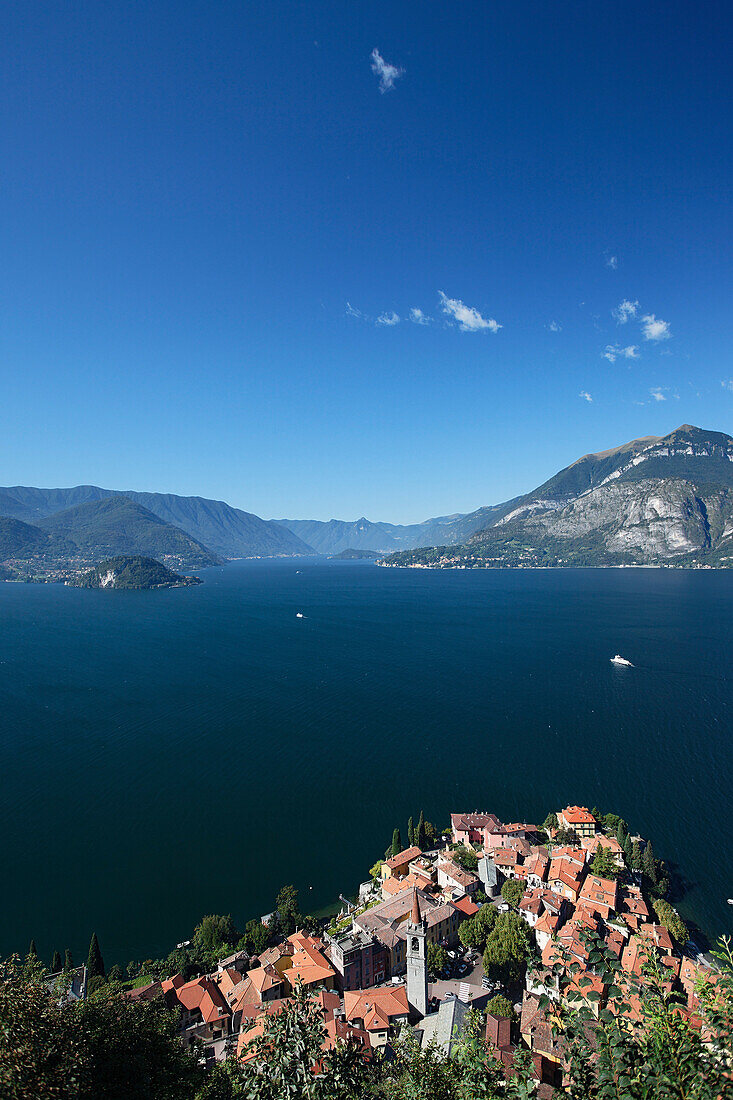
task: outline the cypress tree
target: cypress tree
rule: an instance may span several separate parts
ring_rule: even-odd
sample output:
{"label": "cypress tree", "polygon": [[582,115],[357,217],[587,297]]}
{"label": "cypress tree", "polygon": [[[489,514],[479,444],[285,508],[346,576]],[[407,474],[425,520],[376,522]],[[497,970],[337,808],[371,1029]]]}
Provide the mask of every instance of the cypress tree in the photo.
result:
{"label": "cypress tree", "polygon": [[631,866],[634,871],[640,871],[642,868],[642,859],[640,847],[638,841],[634,841],[632,845],[632,849]]}
{"label": "cypress tree", "polygon": [[642,867],[644,872],[651,881],[655,884],[657,883],[657,872],[656,861],[654,857],[651,841],[649,841],[644,850]]}
{"label": "cypress tree", "polygon": [[623,845],[625,858],[628,867],[632,867],[633,857],[633,846],[629,835],[627,834]]}
{"label": "cypress tree", "polygon": [[52,957],[50,971],[53,974],[59,973],[62,969],[62,963],[60,954],[58,950],[54,950]]}
{"label": "cypress tree", "polygon": [[63,969],[66,971],[71,971],[74,967],[73,958],[71,950],[67,947],[65,950]]}
{"label": "cypress tree", "polygon": [[37,960],[38,958],[38,954],[36,944],[34,939],[32,938],[30,942],[27,958]]}
{"label": "cypress tree", "polygon": [[399,826],[393,830],[392,847],[392,855],[393,857],[403,850],[402,848],[401,837]]}
{"label": "cypress tree", "polygon": [[96,933],[93,933],[91,938],[87,962],[87,979],[88,981],[97,976],[105,977],[105,969],[103,960]]}
{"label": "cypress tree", "polygon": [[413,820],[411,815],[408,820],[407,829],[407,833],[409,846],[413,846],[415,842],[415,834]]}
{"label": "cypress tree", "polygon": [[619,824],[617,831],[616,838],[618,842],[621,846],[623,848],[625,844],[625,841],[628,835],[623,820]]}
{"label": "cypress tree", "polygon": [[418,823],[416,837],[416,845],[422,850],[424,850],[426,846],[426,832],[423,812],[421,809]]}

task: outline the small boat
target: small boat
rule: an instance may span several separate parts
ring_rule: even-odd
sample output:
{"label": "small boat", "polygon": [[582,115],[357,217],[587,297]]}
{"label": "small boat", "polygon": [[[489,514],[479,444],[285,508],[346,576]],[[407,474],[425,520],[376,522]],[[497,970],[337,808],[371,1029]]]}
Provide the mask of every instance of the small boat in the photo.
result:
{"label": "small boat", "polygon": [[297,618],[301,619],[305,618],[304,614],[300,612],[297,612],[296,615]]}
{"label": "small boat", "polygon": [[611,663],[622,666],[630,667],[634,667],[631,662],[618,654],[611,658]]}

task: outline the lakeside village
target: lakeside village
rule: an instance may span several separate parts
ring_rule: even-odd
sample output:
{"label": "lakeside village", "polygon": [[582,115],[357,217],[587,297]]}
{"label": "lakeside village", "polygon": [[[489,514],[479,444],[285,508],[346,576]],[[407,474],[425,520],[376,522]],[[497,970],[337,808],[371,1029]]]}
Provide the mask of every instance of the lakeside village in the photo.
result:
{"label": "lakeside village", "polygon": [[[596,1019],[604,1008],[640,1020],[639,982],[652,961],[666,990],[678,992],[681,1013],[693,1029],[704,1029],[698,994],[702,983],[716,981],[716,973],[689,940],[684,922],[663,896],[669,885],[663,864],[655,859],[651,843],[630,835],[622,818],[570,805],[538,826],[527,823],[502,824],[493,813],[452,813],[450,831],[441,837],[421,816],[417,829],[408,823],[410,846],[404,849],[397,829],[391,847],[360,888],[358,898],[329,923],[299,916],[295,889],[287,886],[279,894],[277,913],[250,923],[238,949],[218,959],[223,945],[239,935],[228,917],[205,917],[193,937],[168,958],[181,969],[125,990],[131,1000],[162,999],[179,1014],[180,1038],[185,1049],[199,1049],[210,1062],[254,1057],[269,1015],[279,1013],[305,991],[318,1005],[325,1023],[324,1051],[346,1042],[362,1048],[367,1058],[390,1056],[393,1043],[409,1028],[423,1048],[433,1045],[449,1055],[478,1009],[488,1049],[510,1076],[515,1057],[532,1069],[539,1096],[548,1096],[567,1079],[566,1041],[555,1026],[560,1006],[584,1005]],[[68,996],[82,997],[106,979],[95,936],[90,970],[79,968]],[[616,965],[610,977],[598,948]],[[213,963],[201,974],[201,948]]]}

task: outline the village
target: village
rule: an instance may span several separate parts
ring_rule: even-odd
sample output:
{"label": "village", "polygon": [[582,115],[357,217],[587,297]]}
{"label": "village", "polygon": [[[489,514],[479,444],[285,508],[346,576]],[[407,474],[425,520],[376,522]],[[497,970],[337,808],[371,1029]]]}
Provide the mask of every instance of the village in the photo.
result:
{"label": "village", "polygon": [[[130,999],[163,997],[171,1009],[178,1009],[183,1046],[202,1045],[207,1060],[251,1059],[268,1014],[281,1012],[302,989],[320,1005],[325,1023],[324,1050],[344,1041],[359,1045],[368,1056],[390,1056],[391,1045],[406,1027],[413,1029],[423,1047],[433,1043],[449,1055],[473,1009],[482,1012],[487,1048],[509,1073],[518,1050],[530,1059],[541,1097],[564,1084],[565,1041],[555,1026],[558,1008],[584,1006],[591,1021],[605,1008],[615,1013],[623,1000],[628,1020],[640,1019],[639,984],[653,963],[665,990],[679,994],[679,1010],[693,1027],[702,1028],[698,995],[701,980],[715,975],[696,947],[687,942],[686,928],[668,902],[648,900],[640,859],[646,851],[648,875],[655,875],[651,846],[583,807],[569,805],[538,826],[527,823],[502,824],[493,813],[453,813],[450,833],[423,848],[413,845],[378,863],[354,902],[317,934],[298,929],[254,958],[241,950],[219,960],[216,970],[188,981],[179,973],[128,991]],[[615,962],[616,975],[610,979],[603,958]]]}

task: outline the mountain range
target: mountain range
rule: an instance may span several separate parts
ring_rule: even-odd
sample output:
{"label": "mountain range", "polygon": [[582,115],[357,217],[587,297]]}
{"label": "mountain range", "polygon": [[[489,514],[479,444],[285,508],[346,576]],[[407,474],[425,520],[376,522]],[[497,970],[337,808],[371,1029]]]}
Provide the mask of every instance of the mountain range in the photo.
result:
{"label": "mountain range", "polygon": [[528,494],[499,508],[490,524],[461,541],[394,554],[384,559],[387,565],[471,566],[476,565],[710,565],[733,566],[733,437],[684,424],[664,437],[644,437],[606,451],[585,455]]}
{"label": "mountain range", "polygon": [[685,424],[668,435],[643,437],[606,451],[585,455],[527,494],[465,514],[452,514],[408,526],[368,521],[265,520],[220,501],[149,492],[117,492],[91,485],[56,490],[19,486],[0,488],[0,577],[46,579],[56,570],[75,569],[117,556],[140,555],[164,561],[168,567],[198,569],[233,558],[374,552],[387,555],[385,565],[535,565],[710,564],[727,566],[733,563],[733,438]]}

